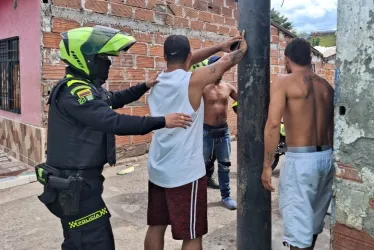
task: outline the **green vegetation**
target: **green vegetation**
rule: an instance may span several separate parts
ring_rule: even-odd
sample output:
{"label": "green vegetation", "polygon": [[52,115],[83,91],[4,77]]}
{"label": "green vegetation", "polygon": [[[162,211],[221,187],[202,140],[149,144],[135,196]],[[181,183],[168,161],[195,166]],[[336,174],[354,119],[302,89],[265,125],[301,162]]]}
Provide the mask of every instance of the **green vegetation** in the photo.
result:
{"label": "green vegetation", "polygon": [[327,34],[329,35],[325,35],[318,38],[320,38],[320,46],[329,47],[336,46],[336,35],[334,34]]}
{"label": "green vegetation", "polygon": [[277,11],[273,8],[271,10],[271,20],[277,23],[282,26],[286,29],[291,31],[293,29],[293,25],[292,22],[288,21],[288,18],[283,15],[279,14],[281,13]]}

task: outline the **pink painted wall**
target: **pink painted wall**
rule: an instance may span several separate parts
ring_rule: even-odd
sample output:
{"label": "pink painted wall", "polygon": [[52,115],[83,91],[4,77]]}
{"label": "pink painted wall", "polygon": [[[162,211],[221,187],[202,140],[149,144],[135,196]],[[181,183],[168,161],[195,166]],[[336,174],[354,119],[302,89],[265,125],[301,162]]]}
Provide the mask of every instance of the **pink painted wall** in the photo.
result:
{"label": "pink painted wall", "polygon": [[0,110],[0,116],[10,119],[17,120],[23,123],[41,126],[41,93],[40,89],[41,77],[41,56],[40,52],[41,38],[40,7],[40,0],[18,0],[18,6],[14,10],[14,0],[0,0],[0,39],[19,36],[20,56],[20,66],[21,114],[17,114]]}

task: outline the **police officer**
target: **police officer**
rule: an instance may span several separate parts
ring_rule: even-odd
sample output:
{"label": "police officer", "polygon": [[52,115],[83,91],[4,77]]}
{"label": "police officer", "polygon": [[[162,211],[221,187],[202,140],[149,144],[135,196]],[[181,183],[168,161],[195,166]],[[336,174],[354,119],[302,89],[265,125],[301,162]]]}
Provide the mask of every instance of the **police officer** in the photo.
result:
{"label": "police officer", "polygon": [[78,28],[62,33],[62,40],[60,44],[61,59],[68,65],[65,77],[57,83],[52,90],[49,98],[47,159],[46,163],[38,165],[36,169],[37,178],[44,186],[44,192],[39,198],[55,216],[61,219],[64,237],[63,250],[83,249],[98,250],[115,250],[114,240],[109,218],[110,214],[102,198],[104,177],[102,176],[103,166],[107,163],[114,166],[116,162],[115,143],[115,135],[142,135],[161,128],[188,127],[191,121],[189,116],[182,114],[170,114],[164,117],[142,117],[123,115],[117,113],[112,110],[137,100],[151,87],[157,83],[156,77],[146,82],[121,91],[109,92],[101,86],[107,80],[111,62],[108,56],[118,56],[121,51],[126,51],[136,42],[134,38],[118,30],[101,26]]}

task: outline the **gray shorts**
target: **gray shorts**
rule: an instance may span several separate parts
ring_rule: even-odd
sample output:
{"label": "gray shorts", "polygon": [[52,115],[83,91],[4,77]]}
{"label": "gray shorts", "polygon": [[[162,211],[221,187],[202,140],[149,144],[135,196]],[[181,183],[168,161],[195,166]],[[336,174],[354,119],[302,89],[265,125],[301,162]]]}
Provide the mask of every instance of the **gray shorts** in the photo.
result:
{"label": "gray shorts", "polygon": [[280,211],[284,221],[284,242],[292,246],[300,248],[307,248],[312,245],[313,235],[321,234],[324,224],[324,219],[328,209],[332,196],[333,171],[332,162],[332,150],[325,150],[327,151],[308,153],[286,153],[285,163],[281,171],[279,189],[279,201]]}

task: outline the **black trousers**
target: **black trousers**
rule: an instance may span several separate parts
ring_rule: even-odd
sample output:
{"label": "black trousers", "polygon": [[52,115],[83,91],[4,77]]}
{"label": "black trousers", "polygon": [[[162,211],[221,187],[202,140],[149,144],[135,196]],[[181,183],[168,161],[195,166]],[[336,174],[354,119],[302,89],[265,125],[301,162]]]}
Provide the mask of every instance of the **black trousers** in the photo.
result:
{"label": "black trousers", "polygon": [[114,250],[115,246],[113,234],[112,229],[110,222],[106,224],[95,228],[78,231],[73,231],[66,229],[63,230],[64,237],[64,241],[62,244],[62,250]]}
{"label": "black trousers", "polygon": [[[46,199],[42,201],[54,215],[61,219],[62,228],[63,228],[64,241],[62,244],[62,250],[114,250],[115,246],[113,234],[110,222],[110,213],[102,198],[104,177],[101,174],[102,169],[100,170],[97,176],[92,177],[91,175],[85,178],[80,194],[79,213],[72,216],[65,216],[59,201],[63,192],[64,191],[57,192],[54,199]],[[49,192],[47,189],[42,196]],[[65,175],[66,179],[70,173]]]}

